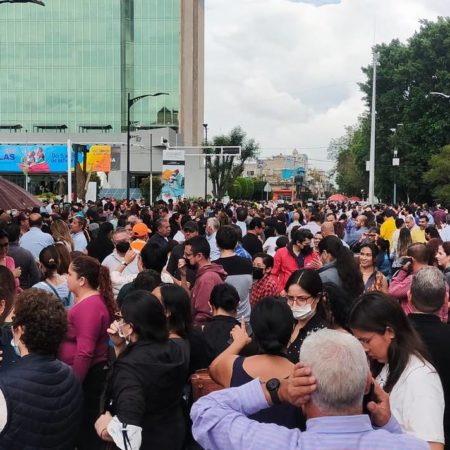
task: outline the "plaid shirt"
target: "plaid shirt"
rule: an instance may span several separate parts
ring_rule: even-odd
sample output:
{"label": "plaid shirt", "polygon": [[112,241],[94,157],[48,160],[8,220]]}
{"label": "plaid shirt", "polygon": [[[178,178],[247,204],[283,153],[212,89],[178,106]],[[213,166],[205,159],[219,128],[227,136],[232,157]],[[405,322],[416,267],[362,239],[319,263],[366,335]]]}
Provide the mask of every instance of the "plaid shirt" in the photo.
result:
{"label": "plaid shirt", "polygon": [[251,305],[253,306],[260,300],[265,297],[269,296],[273,296],[277,295],[278,291],[277,284],[270,275],[265,275],[262,279],[257,281],[253,283],[251,291],[250,300]]}

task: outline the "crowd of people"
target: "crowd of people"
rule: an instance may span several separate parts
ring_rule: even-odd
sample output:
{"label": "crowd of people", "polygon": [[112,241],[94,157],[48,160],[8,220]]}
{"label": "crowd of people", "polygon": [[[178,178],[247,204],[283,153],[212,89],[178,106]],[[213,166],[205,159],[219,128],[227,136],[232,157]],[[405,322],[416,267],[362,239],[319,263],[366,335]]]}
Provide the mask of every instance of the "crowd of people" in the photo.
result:
{"label": "crowd of people", "polygon": [[279,203],[162,201],[148,207],[144,201],[103,199],[96,202],[66,204],[46,201],[41,208],[0,211],[0,316],[1,340],[0,387],[0,450],[41,449],[91,450],[113,448],[125,450],[240,449],[444,449],[450,438],[450,332],[448,310],[450,279],[450,212],[441,205],[368,205],[360,203]]}

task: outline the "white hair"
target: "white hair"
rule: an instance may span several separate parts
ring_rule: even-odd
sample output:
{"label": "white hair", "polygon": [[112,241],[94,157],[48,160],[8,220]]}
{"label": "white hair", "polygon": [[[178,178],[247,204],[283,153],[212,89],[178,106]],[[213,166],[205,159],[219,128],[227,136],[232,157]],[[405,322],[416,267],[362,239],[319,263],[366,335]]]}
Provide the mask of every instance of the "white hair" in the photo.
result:
{"label": "white hair", "polygon": [[220,223],[218,219],[214,217],[212,218],[208,218],[207,222],[207,226],[209,226],[216,230],[218,230],[220,227]]}
{"label": "white hair", "polygon": [[300,358],[301,362],[310,368],[317,383],[317,389],[312,395],[312,401],[323,413],[333,415],[344,415],[354,412],[356,408],[361,408],[369,371],[367,357],[360,342],[353,336],[344,332],[328,329],[322,329],[309,335],[302,344]]}

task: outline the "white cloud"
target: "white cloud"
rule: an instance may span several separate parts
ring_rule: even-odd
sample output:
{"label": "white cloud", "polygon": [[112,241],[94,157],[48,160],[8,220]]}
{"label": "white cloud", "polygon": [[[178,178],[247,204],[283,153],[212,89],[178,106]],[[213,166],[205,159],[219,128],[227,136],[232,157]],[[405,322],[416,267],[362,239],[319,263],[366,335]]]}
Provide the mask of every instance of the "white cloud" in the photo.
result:
{"label": "white cloud", "polygon": [[287,0],[296,3],[301,3],[310,4],[314,6],[320,6],[332,4],[338,4],[342,1],[340,0]]}
{"label": "white cloud", "polygon": [[[234,126],[240,125],[261,144],[264,156],[289,151],[294,148],[303,149],[312,158],[321,160],[326,157],[326,149],[330,140],[343,134],[345,125],[352,125],[364,109],[357,83],[364,80],[361,68],[371,62],[371,48],[374,43],[387,42],[395,38],[406,40],[420,27],[419,20],[423,18],[433,20],[448,13],[448,0],[343,0],[338,4],[329,7],[313,8],[308,3],[331,3],[331,0],[211,0],[206,2],[206,51],[205,120],[209,125],[209,136],[227,132]],[[318,160],[317,165],[324,165]]]}

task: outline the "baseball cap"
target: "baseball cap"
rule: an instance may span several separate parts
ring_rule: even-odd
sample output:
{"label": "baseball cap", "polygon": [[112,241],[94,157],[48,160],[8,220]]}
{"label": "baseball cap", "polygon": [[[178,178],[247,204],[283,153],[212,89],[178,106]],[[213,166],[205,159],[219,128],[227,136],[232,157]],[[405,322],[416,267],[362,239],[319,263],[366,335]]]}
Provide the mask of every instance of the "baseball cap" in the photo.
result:
{"label": "baseball cap", "polygon": [[132,242],[131,242],[130,246],[132,250],[139,254],[143,248],[146,244],[146,242],[142,240],[136,240]]}
{"label": "baseball cap", "polygon": [[144,237],[148,235],[151,232],[145,223],[138,223],[134,225],[132,229],[132,232],[135,237]]}

